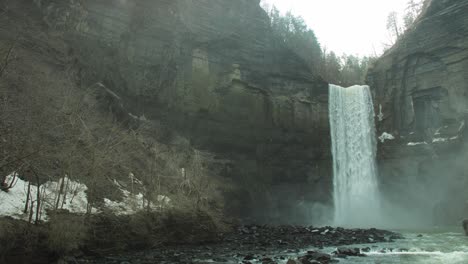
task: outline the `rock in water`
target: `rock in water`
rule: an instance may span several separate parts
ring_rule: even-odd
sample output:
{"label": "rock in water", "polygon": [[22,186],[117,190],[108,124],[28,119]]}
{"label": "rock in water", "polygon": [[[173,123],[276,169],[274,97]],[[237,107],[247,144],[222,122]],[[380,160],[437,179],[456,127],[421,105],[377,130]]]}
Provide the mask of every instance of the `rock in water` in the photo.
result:
{"label": "rock in water", "polygon": [[464,219],[466,220],[463,220],[463,228],[465,232],[465,235],[468,236],[468,219]]}
{"label": "rock in water", "polygon": [[363,256],[365,255],[361,253],[359,248],[338,248],[336,252],[338,255],[353,256]]}

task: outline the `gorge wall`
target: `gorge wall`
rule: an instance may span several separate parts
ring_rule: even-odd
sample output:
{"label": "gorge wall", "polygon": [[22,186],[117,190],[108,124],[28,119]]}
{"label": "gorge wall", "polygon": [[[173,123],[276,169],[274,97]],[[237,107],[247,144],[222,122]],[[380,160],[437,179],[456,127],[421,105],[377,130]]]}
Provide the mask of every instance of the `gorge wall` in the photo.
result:
{"label": "gorge wall", "polygon": [[34,0],[50,29],[64,37],[70,46],[69,54],[75,57],[75,66],[80,69],[80,85],[87,88],[99,82],[122,100],[123,108],[138,120],[148,120],[173,131],[162,135],[155,129],[155,136],[173,144],[180,144],[180,135],[195,147],[216,153],[224,177],[235,180],[236,186],[229,197],[228,209],[232,214],[268,221],[281,221],[279,212],[289,220],[303,218],[303,212],[298,212],[297,206],[307,200],[328,203],[331,199],[331,170],[327,96],[328,85],[311,71],[303,60],[291,51],[274,41],[267,14],[260,8],[258,0],[144,0],[140,1],[122,0],[117,1],[105,0]]}
{"label": "gorge wall", "polygon": [[[468,110],[468,16],[468,2],[453,0],[434,0],[429,2],[426,9],[416,22],[395,45],[380,58],[368,74],[368,82],[372,88],[375,99],[376,113],[380,113],[377,124],[378,135],[387,132],[394,136],[395,140],[386,141],[379,146],[379,163],[383,189],[391,203],[401,205],[401,215],[410,211],[417,213],[416,218],[428,224],[456,224],[462,217],[468,217],[468,197],[466,190],[468,183],[466,129]],[[399,214],[398,208],[393,214]]]}

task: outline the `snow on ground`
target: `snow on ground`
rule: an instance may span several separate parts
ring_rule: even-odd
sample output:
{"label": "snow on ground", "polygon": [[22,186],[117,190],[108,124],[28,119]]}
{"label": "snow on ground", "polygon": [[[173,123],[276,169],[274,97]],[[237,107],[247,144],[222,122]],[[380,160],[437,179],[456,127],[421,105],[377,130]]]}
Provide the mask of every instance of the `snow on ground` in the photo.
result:
{"label": "snow on ground", "polygon": [[[120,189],[123,195],[123,200],[119,202],[104,198],[105,208],[117,215],[129,215],[137,213],[137,212],[145,209],[146,204],[146,200],[143,194],[139,193],[137,194],[133,194],[123,188],[118,182],[114,180],[114,184]],[[150,207],[152,211],[153,210],[159,210],[170,205],[171,198],[163,195],[157,195],[157,203],[151,203]]]}
{"label": "snow on ground", "polygon": [[[40,197],[41,204],[40,211],[40,220],[48,221],[46,209],[54,209],[57,205],[58,194],[61,187],[63,187],[58,204],[58,208],[67,210],[72,213],[82,214],[86,213],[88,204],[86,191],[88,189],[86,185],[65,177],[57,181],[50,181],[45,183],[40,186]],[[6,184],[13,186],[7,191],[0,191],[0,217],[5,216],[10,216],[16,219],[29,220],[29,213],[24,213],[28,191],[29,182],[21,179],[14,173],[6,177]],[[133,214],[144,209],[144,197],[142,193],[134,194],[124,189],[116,180],[114,183],[121,191],[123,195],[123,200],[119,202],[114,201],[104,198],[104,207],[117,215],[126,215]],[[34,220],[35,216],[37,201],[37,186],[31,183],[30,188],[30,197],[29,201],[28,212],[32,209]],[[157,202],[151,204],[151,210],[159,210],[170,205],[171,198],[163,195],[157,195]],[[100,210],[92,208],[91,213],[95,213]]]}
{"label": "snow on ground", "polygon": [[[458,138],[458,136],[453,136],[455,137],[445,138],[440,138],[442,137],[434,138],[432,139],[432,143],[441,143],[450,141],[459,139]],[[426,142],[410,142],[406,144],[409,146],[414,146],[418,145],[429,144]]]}
{"label": "snow on ground", "polygon": [[15,185],[13,181],[13,175],[9,175],[11,176],[7,176],[6,184],[10,184],[14,184],[13,186],[8,192],[0,191],[0,216],[11,216],[17,218],[21,218],[21,212],[24,210],[26,197],[27,183],[19,179]]}
{"label": "snow on ground", "polygon": [[[40,200],[41,202],[40,211],[41,220],[48,220],[46,209],[56,208],[58,196],[57,194],[63,181],[63,192],[59,199],[58,204],[58,209],[65,209],[73,213],[86,213],[87,203],[87,196],[85,192],[87,189],[86,185],[73,181],[66,177],[65,177],[56,182],[50,181],[40,186]],[[6,177],[6,183],[13,186],[6,192],[4,191],[0,191],[0,216],[10,216],[17,219],[27,220],[29,217],[29,213],[24,213],[27,198],[29,182],[20,179],[16,173],[14,173]],[[28,212],[32,208],[34,220],[36,209],[37,202],[37,185],[30,184],[30,190]]]}
{"label": "snow on ground", "polygon": [[460,124],[458,131],[459,133],[463,132],[463,131],[465,127],[465,121],[463,120]]}
{"label": "snow on ground", "polygon": [[414,146],[428,144],[425,142],[408,142],[407,145],[410,146]]}
{"label": "snow on ground", "polygon": [[378,137],[381,142],[384,143],[386,139],[387,140],[393,140],[396,138],[393,135],[386,132],[383,132],[381,136]]}
{"label": "snow on ground", "polygon": [[[44,197],[46,197],[46,201],[48,208],[52,208],[57,199],[55,196],[57,196],[56,194],[60,188],[61,181],[64,181],[64,186],[67,186],[65,199],[61,198],[59,202],[59,208],[68,210],[72,213],[86,213],[86,209],[88,205],[87,195],[85,191],[88,189],[86,185],[78,182],[74,182],[66,177],[56,182],[48,182],[43,185],[45,190]],[[93,212],[97,210],[93,208]]]}
{"label": "snow on ground", "polygon": [[453,136],[455,137],[445,138],[435,138],[431,141],[434,143],[445,142],[454,140],[458,139],[458,136]]}
{"label": "snow on ground", "polygon": [[379,121],[383,121],[384,114],[382,112],[382,106],[383,105],[379,104],[379,114],[377,116]]}

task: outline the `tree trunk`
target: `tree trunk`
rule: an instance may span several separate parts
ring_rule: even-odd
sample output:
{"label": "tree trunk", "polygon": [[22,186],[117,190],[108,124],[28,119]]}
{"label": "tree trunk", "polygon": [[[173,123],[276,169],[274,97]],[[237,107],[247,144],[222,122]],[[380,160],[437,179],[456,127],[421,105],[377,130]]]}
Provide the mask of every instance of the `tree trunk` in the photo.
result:
{"label": "tree trunk", "polygon": [[29,205],[30,198],[31,188],[31,184],[29,181],[28,186],[27,192],[25,205],[24,212],[25,213],[27,213]]}
{"label": "tree trunk", "polygon": [[59,179],[60,184],[59,189],[57,195],[55,206],[55,210],[57,210],[59,208],[61,193],[63,192],[64,186],[64,182],[65,178],[60,178],[62,179]]}

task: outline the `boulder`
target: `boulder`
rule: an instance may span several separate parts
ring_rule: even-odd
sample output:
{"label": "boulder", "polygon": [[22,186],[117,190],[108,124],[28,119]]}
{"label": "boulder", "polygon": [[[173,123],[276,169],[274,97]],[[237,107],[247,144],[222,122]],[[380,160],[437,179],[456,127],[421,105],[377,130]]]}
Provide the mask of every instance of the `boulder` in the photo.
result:
{"label": "boulder", "polygon": [[347,248],[341,247],[337,249],[336,254],[338,255],[355,256],[365,256],[365,255],[361,253],[359,248]]}
{"label": "boulder", "polygon": [[466,220],[463,220],[462,225],[465,232],[465,235],[468,236],[468,219],[464,219]]}

